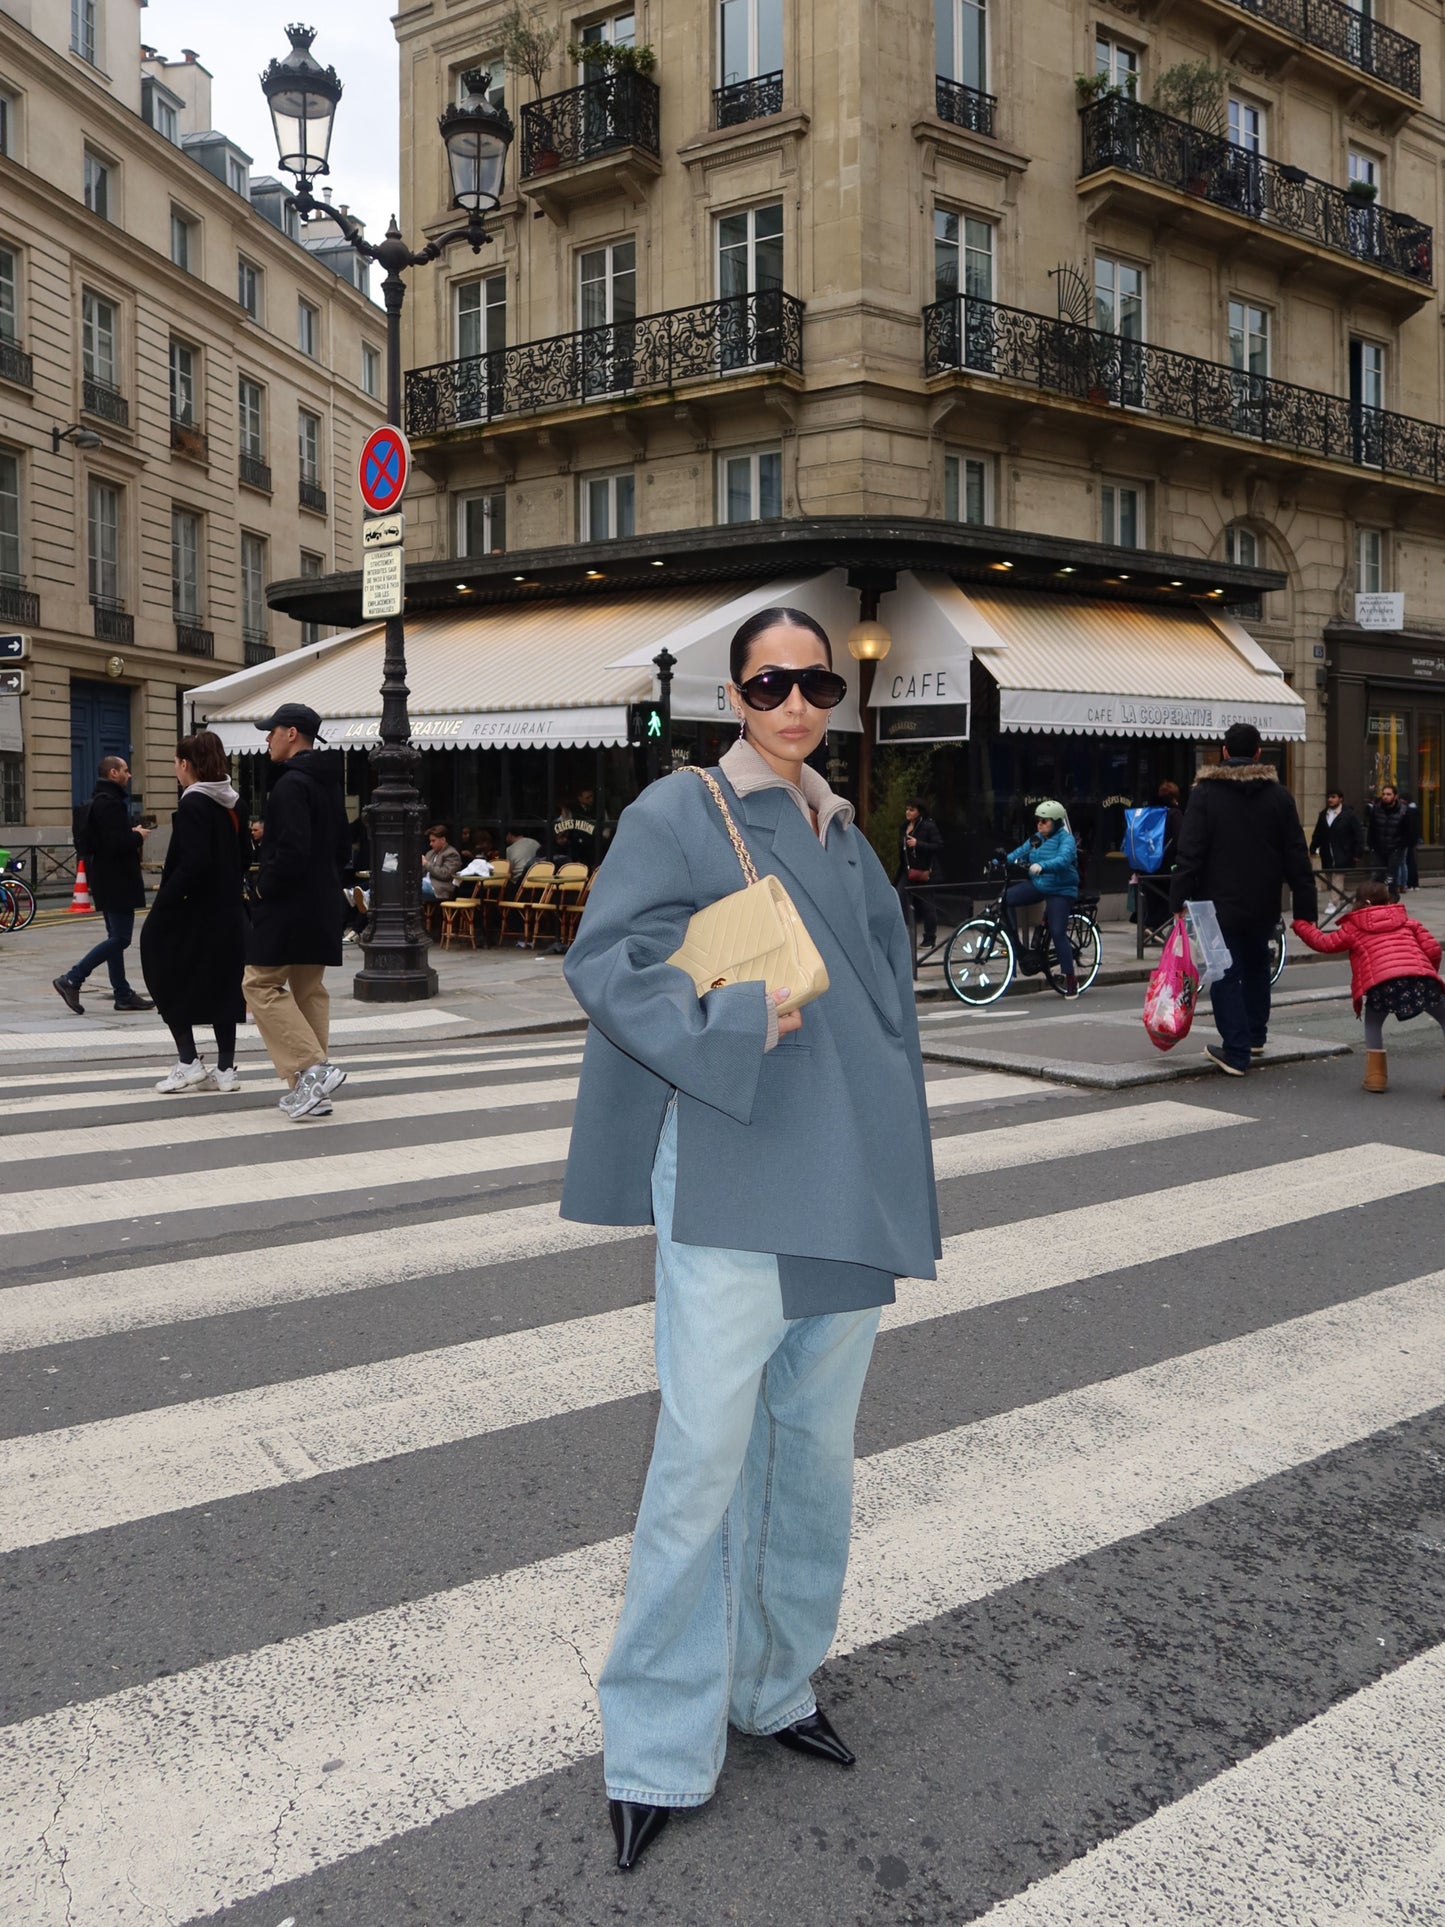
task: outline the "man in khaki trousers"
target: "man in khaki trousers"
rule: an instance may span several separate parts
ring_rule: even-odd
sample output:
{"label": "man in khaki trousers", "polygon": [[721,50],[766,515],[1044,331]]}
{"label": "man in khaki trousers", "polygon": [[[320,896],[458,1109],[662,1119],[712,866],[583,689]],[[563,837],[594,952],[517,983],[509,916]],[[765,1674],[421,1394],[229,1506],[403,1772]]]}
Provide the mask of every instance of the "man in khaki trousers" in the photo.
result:
{"label": "man in khaki trousers", "polygon": [[332,1114],[331,1096],[345,1080],[347,1072],[329,1061],[329,998],[324,979],[327,965],[340,963],[344,904],[340,875],[351,849],[338,773],[315,747],[323,723],[307,704],[286,703],[258,727],[266,731],[269,757],[279,768],[266,806],[243,987],[249,1009],[278,1073],[289,1087],[279,1106],[291,1121],[307,1121]]}

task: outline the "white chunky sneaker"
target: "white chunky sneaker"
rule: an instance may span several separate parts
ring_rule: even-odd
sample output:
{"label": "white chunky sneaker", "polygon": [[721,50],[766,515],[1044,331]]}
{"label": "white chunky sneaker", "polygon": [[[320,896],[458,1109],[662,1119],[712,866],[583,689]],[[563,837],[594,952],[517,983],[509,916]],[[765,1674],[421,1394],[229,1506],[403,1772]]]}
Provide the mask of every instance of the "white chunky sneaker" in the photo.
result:
{"label": "white chunky sneaker", "polygon": [[206,1085],[211,1074],[199,1058],[189,1063],[177,1062],[167,1076],[154,1086],[157,1093],[170,1094],[194,1092]]}
{"label": "white chunky sneaker", "polygon": [[214,1091],[224,1093],[234,1093],[239,1091],[241,1087],[238,1071],[233,1067],[229,1069],[216,1068],[210,1072],[203,1088],[208,1091]]}
{"label": "white chunky sneaker", "polygon": [[347,1071],[327,1060],[305,1072],[299,1082],[323,1097],[329,1098],[347,1079]]}
{"label": "white chunky sneaker", "polygon": [[314,1095],[297,1103],[287,1110],[286,1116],[293,1122],[303,1122],[326,1117],[332,1115],[333,1107],[329,1100]]}

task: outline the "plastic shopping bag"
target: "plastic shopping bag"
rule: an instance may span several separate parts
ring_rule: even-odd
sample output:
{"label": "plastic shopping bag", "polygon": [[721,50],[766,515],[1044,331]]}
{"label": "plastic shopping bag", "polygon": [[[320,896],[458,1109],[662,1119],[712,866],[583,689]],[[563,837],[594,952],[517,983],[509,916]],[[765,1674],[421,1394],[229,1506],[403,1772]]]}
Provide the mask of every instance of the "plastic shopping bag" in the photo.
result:
{"label": "plastic shopping bag", "polygon": [[1232,965],[1232,957],[1219,926],[1215,906],[1211,900],[1187,900],[1184,906],[1199,968],[1200,990],[1222,978]]}
{"label": "plastic shopping bag", "polygon": [[1163,954],[1149,981],[1144,1004],[1144,1024],[1151,1041],[1162,1050],[1167,1050],[1186,1037],[1191,1026],[1199,991],[1199,975],[1195,965],[1184,919],[1179,917],[1165,942]]}
{"label": "plastic shopping bag", "polygon": [[1167,810],[1159,806],[1129,808],[1125,813],[1126,825],[1122,846],[1123,855],[1133,870],[1147,874],[1158,873],[1162,867],[1167,826]]}

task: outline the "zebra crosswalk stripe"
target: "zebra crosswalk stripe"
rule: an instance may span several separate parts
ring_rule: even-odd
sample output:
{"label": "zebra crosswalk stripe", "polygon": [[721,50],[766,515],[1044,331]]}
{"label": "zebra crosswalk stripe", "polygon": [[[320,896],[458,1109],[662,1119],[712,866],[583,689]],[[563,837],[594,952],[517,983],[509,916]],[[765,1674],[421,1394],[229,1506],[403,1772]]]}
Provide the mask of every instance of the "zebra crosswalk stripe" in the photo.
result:
{"label": "zebra crosswalk stripe", "polygon": [[[32,1927],[151,1927],[155,1917],[200,1916],[521,1784],[598,1748],[594,1682],[618,1602],[627,1542],[617,1538],[11,1726],[0,1733],[0,1915]],[[1439,1272],[861,1461],[858,1473],[858,1529],[835,1653],[847,1652],[1425,1411],[1445,1400],[1445,1273]]]}

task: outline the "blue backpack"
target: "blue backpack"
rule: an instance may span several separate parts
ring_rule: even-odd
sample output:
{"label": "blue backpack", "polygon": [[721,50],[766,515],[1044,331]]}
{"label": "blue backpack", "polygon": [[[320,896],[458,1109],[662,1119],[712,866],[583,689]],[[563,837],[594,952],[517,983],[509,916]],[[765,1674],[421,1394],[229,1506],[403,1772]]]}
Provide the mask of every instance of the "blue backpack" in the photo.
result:
{"label": "blue backpack", "polygon": [[1123,840],[1123,853],[1134,872],[1149,874],[1157,873],[1162,866],[1167,827],[1167,809],[1161,805],[1127,809],[1125,834]]}

